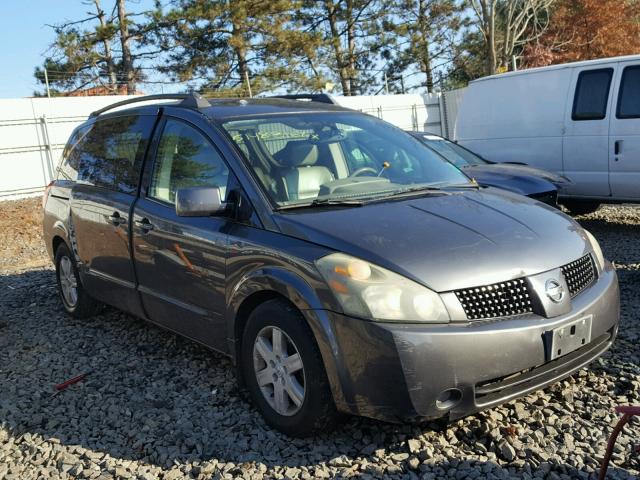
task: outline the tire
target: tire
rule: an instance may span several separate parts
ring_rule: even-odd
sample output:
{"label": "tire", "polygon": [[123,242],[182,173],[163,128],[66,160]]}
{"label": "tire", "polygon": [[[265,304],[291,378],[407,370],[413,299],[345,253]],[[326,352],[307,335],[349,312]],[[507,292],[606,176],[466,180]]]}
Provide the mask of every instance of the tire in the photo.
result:
{"label": "tire", "polygon": [[[267,301],[255,308],[248,318],[242,337],[240,365],[242,376],[254,404],[270,426],[292,437],[304,437],[335,428],[340,418],[333,400],[321,356],[312,333],[301,313],[286,300],[276,299]],[[283,347],[279,350],[283,355],[276,355],[278,350],[272,346],[277,343],[274,339],[274,329],[279,329]],[[267,356],[273,360],[274,364],[268,365],[263,354],[266,347],[268,352]],[[281,394],[280,401],[276,403],[276,387]],[[301,362],[292,363],[296,351]],[[258,372],[262,373],[261,379],[263,383],[261,388],[258,379]],[[279,363],[278,358],[291,360]],[[302,387],[302,399],[299,387]],[[293,400],[296,396],[299,403]],[[289,391],[296,392],[292,396]]]}
{"label": "tire", "polygon": [[573,215],[584,215],[592,213],[596,211],[600,206],[600,202],[590,201],[573,201],[565,200],[567,201],[562,201],[562,205]]}
{"label": "tire", "polygon": [[[101,305],[87,294],[81,282],[78,271],[76,262],[67,245],[63,243],[57,248],[55,256],[56,278],[58,287],[58,291],[65,311],[71,316],[78,319],[91,317],[99,311]],[[72,288],[76,291],[73,296],[68,288]]]}

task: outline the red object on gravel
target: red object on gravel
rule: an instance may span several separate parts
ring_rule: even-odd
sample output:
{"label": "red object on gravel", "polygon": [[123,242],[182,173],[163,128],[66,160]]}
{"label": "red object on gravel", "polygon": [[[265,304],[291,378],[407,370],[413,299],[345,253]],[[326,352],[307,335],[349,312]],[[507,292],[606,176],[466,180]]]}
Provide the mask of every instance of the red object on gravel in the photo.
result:
{"label": "red object on gravel", "polygon": [[72,378],[62,383],[55,385],[55,390],[60,391],[61,391],[72,385],[81,381],[88,375],[91,373],[87,372]]}
{"label": "red object on gravel", "polygon": [[605,480],[608,467],[615,442],[619,434],[632,417],[637,415],[640,416],[640,406],[634,406],[628,405],[626,406],[619,406],[615,408],[617,413],[622,413],[623,415],[614,428],[608,443],[606,452],[601,467],[599,474],[599,480]]}

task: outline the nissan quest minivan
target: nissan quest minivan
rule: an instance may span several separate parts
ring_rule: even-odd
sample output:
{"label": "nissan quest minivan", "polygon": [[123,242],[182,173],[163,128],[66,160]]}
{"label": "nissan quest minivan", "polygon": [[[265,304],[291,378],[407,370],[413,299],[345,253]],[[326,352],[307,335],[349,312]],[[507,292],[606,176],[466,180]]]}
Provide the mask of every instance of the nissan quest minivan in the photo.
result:
{"label": "nissan quest minivan", "polygon": [[412,136],[376,118],[322,102],[275,99],[209,100],[192,94],[135,98],[97,111],[71,134],[54,182],[45,191],[44,231],[47,247],[55,266],[62,305],[72,317],[91,317],[102,304],[109,304],[230,356],[237,366],[238,376],[268,424],[290,435],[306,436],[333,426],[342,412],[396,422],[413,422],[442,417],[455,419],[508,401],[568,376],[608,350],[616,336],[619,318],[619,292],[616,274],[592,235],[563,213],[527,197],[479,185]]}

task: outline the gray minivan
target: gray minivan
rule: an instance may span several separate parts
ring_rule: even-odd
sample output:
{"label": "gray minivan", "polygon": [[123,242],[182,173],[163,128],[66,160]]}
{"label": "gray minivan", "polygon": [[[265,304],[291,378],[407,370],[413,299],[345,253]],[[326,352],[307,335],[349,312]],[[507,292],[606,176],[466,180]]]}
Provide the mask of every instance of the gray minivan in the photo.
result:
{"label": "gray minivan", "polygon": [[616,336],[619,317],[619,293],[616,275],[593,236],[564,214],[542,203],[501,190],[481,187],[410,135],[373,117],[324,103],[276,99],[208,101],[194,94],[135,98],[96,112],[70,136],[56,177],[45,193],[44,233],[49,253],[54,261],[62,304],[73,317],[88,317],[104,302],[229,355],[238,367],[238,376],[267,422],[289,435],[307,435],[331,427],[343,412],[390,421],[418,421],[439,417],[458,418],[546,386],[582,368],[609,348]]}

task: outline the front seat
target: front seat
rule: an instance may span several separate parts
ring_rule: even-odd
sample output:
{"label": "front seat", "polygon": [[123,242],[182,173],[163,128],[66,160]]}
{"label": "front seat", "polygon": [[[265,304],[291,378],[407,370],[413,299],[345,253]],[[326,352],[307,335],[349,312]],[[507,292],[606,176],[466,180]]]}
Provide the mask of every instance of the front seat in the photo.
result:
{"label": "front seat", "polygon": [[316,165],[319,155],[318,146],[308,141],[288,141],[284,148],[276,153],[273,157],[284,167],[283,176],[284,184],[287,194],[289,200],[297,200],[317,197],[321,186],[326,183],[333,181],[334,177],[330,170],[326,167]]}

